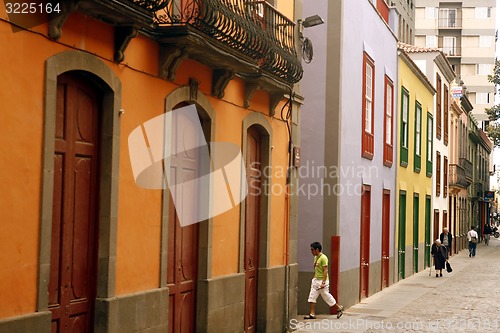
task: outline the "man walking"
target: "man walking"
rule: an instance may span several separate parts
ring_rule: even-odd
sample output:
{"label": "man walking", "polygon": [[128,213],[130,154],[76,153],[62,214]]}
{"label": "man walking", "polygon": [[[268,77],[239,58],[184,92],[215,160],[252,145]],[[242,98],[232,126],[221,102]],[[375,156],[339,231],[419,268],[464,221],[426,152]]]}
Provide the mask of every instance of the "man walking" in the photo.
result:
{"label": "man walking", "polygon": [[310,306],[310,314],[304,317],[304,319],[316,319],[315,309],[316,301],[319,295],[321,295],[325,302],[331,307],[335,307],[338,319],[342,316],[344,307],[336,303],[335,299],[329,292],[328,265],[328,257],[322,253],[322,246],[319,242],[315,242],[310,245],[312,254],[314,257],[314,278],[312,279],[310,293],[308,299]]}
{"label": "man walking", "polygon": [[486,224],[484,227],[484,232],[485,244],[488,245],[489,245],[490,236],[492,232],[492,230],[489,224]]}
{"label": "man walking", "polygon": [[439,239],[440,239],[441,245],[445,246],[448,251],[448,255],[451,255],[452,251],[452,236],[450,232],[449,234],[448,228],[444,227]]}
{"label": "man walking", "polygon": [[467,233],[467,237],[469,242],[469,257],[475,257],[476,253],[476,248],[478,241],[478,235],[476,231],[475,230],[475,226],[471,226],[471,230]]}

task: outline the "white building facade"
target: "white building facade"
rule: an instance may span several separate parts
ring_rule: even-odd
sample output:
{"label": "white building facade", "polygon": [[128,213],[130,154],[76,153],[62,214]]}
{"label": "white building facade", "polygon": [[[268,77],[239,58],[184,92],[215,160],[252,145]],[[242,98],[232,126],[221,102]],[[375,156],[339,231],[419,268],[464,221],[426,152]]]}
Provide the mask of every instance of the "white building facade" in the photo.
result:
{"label": "white building facade", "polygon": [[[346,0],[339,1],[315,0],[304,0],[304,16],[321,13],[326,25],[303,31],[304,35],[312,40],[317,56],[311,64],[305,66],[301,86],[305,100],[301,120],[301,165],[309,167],[309,177],[300,177],[300,184],[305,189],[320,186],[321,195],[314,195],[309,191],[299,193],[299,229],[298,233],[299,299],[307,298],[313,267],[312,258],[308,250],[310,242],[317,241],[323,242],[323,250],[330,258],[330,288],[341,304],[349,306],[393,283],[394,279],[394,235],[396,160],[396,88],[398,72],[397,41],[398,17],[395,9],[390,9],[384,1]],[[299,301],[299,313],[308,311],[306,303],[301,306]]]}

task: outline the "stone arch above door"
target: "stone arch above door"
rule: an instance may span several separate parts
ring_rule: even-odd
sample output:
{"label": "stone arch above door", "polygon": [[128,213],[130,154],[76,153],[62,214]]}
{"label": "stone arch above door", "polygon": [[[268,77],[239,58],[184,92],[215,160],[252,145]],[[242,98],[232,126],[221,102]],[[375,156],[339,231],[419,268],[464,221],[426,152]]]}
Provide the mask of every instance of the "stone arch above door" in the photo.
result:
{"label": "stone arch above door", "polygon": [[[266,116],[257,112],[252,112],[244,118],[242,126],[242,156],[246,157],[247,136],[247,132],[250,127],[256,127],[261,135],[262,143],[262,169],[269,168],[272,164],[272,128]],[[261,223],[260,227],[259,236],[260,241],[259,248],[259,268],[268,268],[270,264],[270,195],[265,195],[262,197],[260,219]],[[244,242],[244,234],[243,234],[245,219],[245,205],[242,203],[240,217],[240,249],[239,272],[243,272]],[[267,177],[263,182],[270,186],[271,179],[267,176],[269,172],[264,172],[262,177]]]}
{"label": "stone arch above door", "polygon": [[100,168],[101,172],[99,194],[99,242],[97,288],[97,298],[107,298],[115,296],[116,260],[116,239],[118,204],[118,187],[120,132],[119,112],[121,104],[121,82],[114,72],[102,61],[93,55],[79,51],[66,51],[57,54],[47,59],[45,65],[45,90],[42,185],[41,183],[40,242],[38,292],[37,311],[46,311],[48,307],[48,296],[47,291],[50,274],[50,252],[52,221],[52,209],[54,162],[53,157],[55,133],[55,123],[57,92],[57,80],[59,75],[73,71],[77,71],[88,76],[103,93],[101,140],[102,154]]}
{"label": "stone arch above door", "polygon": [[[196,105],[200,117],[204,119],[208,127],[203,126],[204,131],[209,131],[209,137],[206,138],[207,143],[214,141],[215,135],[215,123],[216,113],[206,95],[199,91],[196,84],[190,81],[190,85],[177,88],[170,93],[165,98],[165,112],[171,112],[176,105],[183,103],[192,104]],[[206,221],[201,222],[199,228],[199,239],[198,248],[199,252],[198,263],[198,279],[201,280],[211,278],[212,255],[211,251],[212,245],[212,220],[211,218]],[[167,285],[166,277],[167,265],[168,233],[169,192],[168,187],[164,190],[162,214],[162,237],[160,280],[160,286],[163,287]]]}

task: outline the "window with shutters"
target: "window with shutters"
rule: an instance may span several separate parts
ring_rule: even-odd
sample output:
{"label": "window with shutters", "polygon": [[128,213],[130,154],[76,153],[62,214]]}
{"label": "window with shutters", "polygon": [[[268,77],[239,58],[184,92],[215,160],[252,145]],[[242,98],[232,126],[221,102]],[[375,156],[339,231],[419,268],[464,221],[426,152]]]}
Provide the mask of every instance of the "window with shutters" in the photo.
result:
{"label": "window with shutters", "polygon": [[384,116],[385,120],[384,123],[384,165],[388,166],[392,166],[393,160],[393,111],[393,93],[394,89],[392,80],[387,76],[385,76],[385,104],[384,102],[385,109]]}
{"label": "window with shutters", "polygon": [[409,128],[408,124],[409,106],[409,93],[403,86],[402,90],[401,107],[401,121],[400,144],[400,165],[406,167],[408,163],[408,132]]}
{"label": "window with shutters", "polygon": [[373,159],[374,151],[374,124],[373,120],[374,116],[374,79],[375,67],[374,62],[365,51],[363,59],[363,76],[362,115],[362,156],[369,159]]}

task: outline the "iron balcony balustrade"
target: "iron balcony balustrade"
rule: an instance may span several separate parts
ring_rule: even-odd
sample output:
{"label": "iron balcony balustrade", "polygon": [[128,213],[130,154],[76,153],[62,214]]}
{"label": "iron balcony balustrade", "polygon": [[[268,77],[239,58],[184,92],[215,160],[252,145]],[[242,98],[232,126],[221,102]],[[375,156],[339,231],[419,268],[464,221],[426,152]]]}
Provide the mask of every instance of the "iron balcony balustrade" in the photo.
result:
{"label": "iron balcony balustrade", "polygon": [[462,12],[460,8],[440,8],[438,16],[438,29],[462,29]]}
{"label": "iron balcony balustrade", "polygon": [[449,186],[454,187],[458,187],[464,189],[466,189],[471,183],[467,180],[465,175],[465,171],[460,165],[454,164],[450,164],[449,167]]}
{"label": "iron balcony balustrade", "polygon": [[[114,26],[114,62],[124,61],[129,42],[141,32],[159,44],[160,48],[159,63],[159,77],[174,81],[177,69],[187,57],[203,64],[212,69],[212,95],[222,99],[228,82],[236,75],[245,81],[244,107],[249,107],[251,98],[258,88],[270,93],[270,114],[274,114],[274,109],[283,96],[291,93],[294,84],[302,78],[303,71],[301,60],[297,57],[295,31],[295,23],[286,17],[265,1],[261,0],[68,0],[61,3],[61,12],[56,15],[49,15],[49,37],[57,41],[63,33],[63,27],[67,19],[72,13],[77,11]],[[196,80],[192,80],[193,87],[197,85]]]}
{"label": "iron balcony balustrade", "polygon": [[459,159],[459,165],[464,171],[466,179],[470,185],[471,182],[472,184],[473,176],[473,167],[472,162],[471,162],[467,159],[462,157],[460,158]]}
{"label": "iron balcony balustrade", "polygon": [[129,0],[154,14],[156,26],[156,39],[163,45],[167,44],[180,49],[177,53],[182,53],[212,68],[228,68],[245,79],[257,78],[264,72],[284,83],[289,88],[302,78],[303,70],[295,48],[295,23],[280,13],[266,1],[230,0]]}

